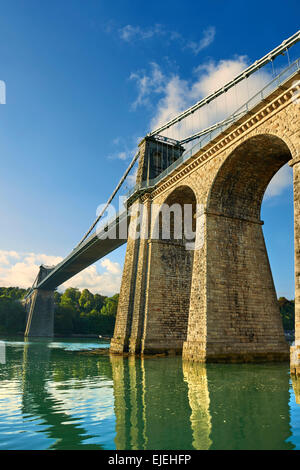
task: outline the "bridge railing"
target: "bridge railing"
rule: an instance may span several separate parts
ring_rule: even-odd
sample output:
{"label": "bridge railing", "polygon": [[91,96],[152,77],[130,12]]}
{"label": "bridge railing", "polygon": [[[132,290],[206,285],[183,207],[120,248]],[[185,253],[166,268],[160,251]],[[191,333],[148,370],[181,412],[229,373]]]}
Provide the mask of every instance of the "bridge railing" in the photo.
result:
{"label": "bridge railing", "polygon": [[299,58],[287,67],[258,92],[253,96],[226,119],[224,123],[199,138],[197,143],[187,148],[180,158],[179,158],[155,178],[135,185],[127,194],[128,199],[136,193],[154,187],[164,178],[170,174],[179,167],[193,155],[203,148],[229,127],[235,122],[265,99],[288,80],[298,73],[300,69],[300,58]]}

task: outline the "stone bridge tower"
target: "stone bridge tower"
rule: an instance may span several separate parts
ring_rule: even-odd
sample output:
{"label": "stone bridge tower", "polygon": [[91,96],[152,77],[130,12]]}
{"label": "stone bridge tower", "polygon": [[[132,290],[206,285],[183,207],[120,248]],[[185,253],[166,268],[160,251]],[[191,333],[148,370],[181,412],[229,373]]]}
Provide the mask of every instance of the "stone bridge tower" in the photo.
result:
{"label": "stone bridge tower", "polygon": [[[52,337],[54,332],[54,290],[47,290],[34,288],[33,293],[25,300],[25,306],[27,313],[25,337],[35,336],[38,337]],[[37,285],[52,271],[53,267],[48,267],[41,265],[37,278],[36,277],[35,285]]]}

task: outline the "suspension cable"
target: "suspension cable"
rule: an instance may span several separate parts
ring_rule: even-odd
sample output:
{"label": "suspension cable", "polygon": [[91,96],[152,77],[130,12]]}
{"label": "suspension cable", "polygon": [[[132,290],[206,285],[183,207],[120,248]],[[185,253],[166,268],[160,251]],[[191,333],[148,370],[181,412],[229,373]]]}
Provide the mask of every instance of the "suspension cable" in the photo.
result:
{"label": "suspension cable", "polygon": [[219,96],[232,87],[271,61],[272,61],[279,55],[283,54],[288,48],[292,46],[300,40],[300,29],[293,35],[285,40],[278,46],[263,57],[255,62],[239,74],[236,77],[214,92],[201,100],[172,119],[160,127],[150,132],[147,136],[152,136],[160,133],[183,119],[189,115],[193,112]]}
{"label": "suspension cable", "polygon": [[[169,128],[224,93],[228,90],[271,61],[272,62],[277,56],[286,52],[289,48],[300,40],[300,29],[295,34],[285,40],[278,46],[263,57],[256,61],[233,79],[222,87],[201,100],[172,119],[160,127],[147,134],[147,136],[157,136],[161,132]],[[78,248],[86,239],[95,227],[101,218],[119,190],[127,176],[139,157],[139,151],[138,151],[131,162],[115,189],[106,203],[104,208],[86,233],[74,249]],[[184,139],[179,143],[183,144],[195,139],[228,122],[234,118],[231,117],[212,126],[198,133]]]}
{"label": "suspension cable", "polygon": [[139,157],[139,151],[138,151],[133,158],[130,164],[123,175],[118,184],[106,203],[105,206],[99,215],[86,233],[80,241],[75,247],[74,250],[80,246],[92,231],[99,221],[105,212],[107,208],[112,201],[122,185],[130,171],[138,159]]}

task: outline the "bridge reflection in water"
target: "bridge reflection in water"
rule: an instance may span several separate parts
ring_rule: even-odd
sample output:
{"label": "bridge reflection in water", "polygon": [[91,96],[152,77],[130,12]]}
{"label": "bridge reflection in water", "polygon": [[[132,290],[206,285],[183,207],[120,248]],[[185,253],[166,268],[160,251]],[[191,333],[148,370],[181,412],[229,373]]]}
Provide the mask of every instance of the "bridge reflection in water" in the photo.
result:
{"label": "bridge reflection in water", "polygon": [[[287,364],[221,364],[207,364],[183,362],[180,357],[154,358],[88,356],[53,348],[53,343],[36,344],[32,341],[24,345],[21,380],[22,396],[21,406],[22,420],[19,425],[23,433],[21,448],[86,449],[282,449],[294,449],[291,430],[289,376]],[[299,389],[298,384],[294,382],[295,392]]]}
{"label": "bridge reflection in water", "polygon": [[116,449],[294,449],[294,444],[286,441],[291,437],[289,401],[289,377],[286,365],[223,365],[183,362],[179,359],[141,359],[112,356],[111,360],[114,384],[116,427]]}
{"label": "bridge reflection in water", "polygon": [[[95,385],[93,380],[104,377],[104,383],[107,383],[107,376],[111,379],[111,369],[108,361],[102,364],[100,375],[98,364],[93,358],[67,353],[59,349],[51,348],[52,342],[46,339],[33,341],[31,338],[30,342],[25,340],[23,355],[22,382],[22,415],[28,419],[37,422],[40,432],[47,436],[47,447],[54,450],[73,449],[103,449],[102,445],[97,443],[98,437],[94,443],[95,436],[90,431],[90,422],[97,416],[98,407],[93,408],[88,419],[84,419],[84,415],[90,414],[85,403],[92,400],[91,388]],[[32,449],[40,449],[34,432],[31,443]],[[77,396],[74,401],[74,389]],[[88,394],[83,394],[86,389]]]}
{"label": "bridge reflection in water", "polygon": [[111,361],[113,373],[116,423],[116,434],[115,443],[117,449],[171,449],[192,448],[192,433],[190,423],[190,409],[188,399],[188,388],[183,379],[182,370],[180,366],[180,360],[138,359],[131,357],[127,359],[117,356],[112,356]]}

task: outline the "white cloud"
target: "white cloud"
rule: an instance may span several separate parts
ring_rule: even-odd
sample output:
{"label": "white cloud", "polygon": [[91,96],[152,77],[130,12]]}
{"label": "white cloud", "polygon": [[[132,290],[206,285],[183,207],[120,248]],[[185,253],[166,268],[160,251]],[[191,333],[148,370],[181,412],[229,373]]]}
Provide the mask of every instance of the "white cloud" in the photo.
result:
{"label": "white cloud", "polygon": [[126,179],[127,184],[128,182],[129,187],[133,187],[136,183],[136,180],[138,167],[137,164],[132,174],[129,174]]}
{"label": "white cloud", "polygon": [[62,285],[59,290],[63,290],[69,287],[77,287],[81,290],[87,288],[93,293],[99,293],[103,295],[111,296],[119,292],[120,288],[122,271],[120,264],[112,261],[106,258],[100,262],[100,266],[104,268],[104,272],[100,273],[97,268],[97,263],[87,268]]}
{"label": "white cloud", "polygon": [[283,191],[285,189],[293,184],[293,175],[292,168],[290,168],[288,164],[286,164],[276,173],[270,182],[265,193],[264,198],[268,199],[269,198],[280,195]]}
{"label": "white cloud", "polygon": [[[155,112],[150,123],[150,128],[154,130],[203,98],[223,86],[250,65],[247,56],[237,56],[232,59],[208,62],[200,65],[193,70],[192,78],[188,81],[177,74],[171,75],[164,73],[157,63],[151,62],[148,71],[143,70],[131,74],[130,78],[136,81],[137,89],[137,97],[134,103],[133,107],[155,105]],[[185,137],[229,116],[265,86],[273,78],[266,72],[261,70],[238,84],[204,107],[198,110],[175,126],[164,132],[164,135],[180,140]],[[158,102],[154,97],[159,96]]]}
{"label": "white cloud", "polygon": [[154,93],[161,93],[164,91],[165,77],[162,72],[159,66],[154,62],[150,62],[150,73],[147,75],[145,71],[141,71],[134,73],[130,74],[130,79],[136,81],[138,92],[137,98],[133,104],[134,109],[139,105],[145,105],[149,104],[149,96]]}
{"label": "white cloud", "polygon": [[19,257],[18,253],[14,251],[2,251],[4,250],[0,251],[0,265],[10,265],[11,261],[11,257],[13,259],[18,259]]}
{"label": "white cloud", "polygon": [[10,251],[0,250],[0,285],[4,287],[15,286],[26,288],[30,287],[33,283],[35,279],[41,264],[50,265],[54,265],[60,262],[62,259],[61,257],[51,256],[43,254],[27,253],[18,253],[14,251]]}
{"label": "white cloud", "polygon": [[122,160],[120,161],[132,160],[132,159],[136,153],[138,144],[142,138],[140,137],[127,138],[121,137],[117,137],[111,142],[115,148],[113,152],[105,157],[111,160]]}
{"label": "white cloud", "polygon": [[[198,101],[223,86],[246,68],[250,64],[246,56],[237,56],[236,58],[217,62],[212,61],[201,65],[194,69],[194,78],[189,82],[181,78],[177,75],[169,77],[165,75],[159,88],[159,93],[163,87],[162,96],[158,103],[155,115],[151,121],[151,129],[155,129]],[[223,119],[235,111],[265,85],[271,78],[266,72],[262,71],[250,76],[247,80],[243,81],[184,120],[173,129],[173,133],[178,135],[169,136],[180,139],[195,131],[196,132],[214,123]]]}
{"label": "white cloud", "polygon": [[215,27],[210,27],[203,31],[203,36],[201,40],[197,42],[193,41],[188,42],[186,47],[191,49],[194,53],[196,55],[201,51],[210,45],[214,40],[216,34],[216,30]]}
{"label": "white cloud", "polygon": [[152,38],[154,36],[159,36],[167,34],[162,25],[157,24],[150,28],[142,28],[139,26],[133,26],[129,24],[124,27],[119,29],[119,34],[122,40],[127,41],[125,42],[130,42],[134,40],[144,40]]}
{"label": "white cloud", "polygon": [[120,38],[124,41],[130,43],[138,41],[143,41],[155,38],[156,37],[164,37],[164,44],[167,45],[172,42],[177,42],[183,50],[190,49],[196,56],[201,51],[209,46],[214,40],[216,33],[216,29],[213,25],[204,29],[200,40],[189,40],[177,31],[170,31],[160,24],[156,24],[152,27],[147,28],[143,28],[139,26],[135,26],[128,24],[118,30]]}
{"label": "white cloud", "polygon": [[158,103],[156,113],[151,122],[151,129],[155,129],[172,118],[189,106],[190,100],[190,91],[188,83],[184,80],[178,76],[174,76],[166,80],[163,96]]}
{"label": "white cloud", "polygon": [[[0,250],[0,286],[5,287],[16,286],[24,288],[30,287],[33,283],[39,270],[39,266],[42,264],[53,266],[61,262],[63,258],[44,254],[26,253],[19,253],[11,251]],[[58,290],[63,290],[68,287],[77,287],[81,290],[87,288],[94,293],[100,293],[104,295],[112,295],[119,292],[121,280],[121,268],[120,264],[116,262],[112,262],[109,258],[105,258],[100,263],[100,268],[103,272],[99,272],[97,268],[98,263],[87,268],[62,285]]]}
{"label": "white cloud", "polygon": [[118,152],[116,155],[118,159],[122,160],[126,160],[128,157],[128,156],[127,152],[123,151],[122,152]]}
{"label": "white cloud", "polygon": [[113,262],[107,258],[105,258],[105,259],[101,261],[101,266],[107,269],[108,272],[112,274],[120,275],[121,273],[121,268],[118,262]]}
{"label": "white cloud", "polygon": [[108,159],[111,160],[118,160],[125,161],[129,159],[129,158],[133,156],[133,152],[126,149],[124,150],[115,152],[107,156]]}

